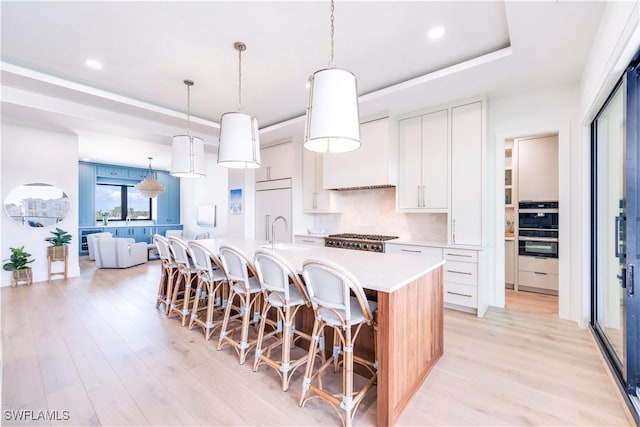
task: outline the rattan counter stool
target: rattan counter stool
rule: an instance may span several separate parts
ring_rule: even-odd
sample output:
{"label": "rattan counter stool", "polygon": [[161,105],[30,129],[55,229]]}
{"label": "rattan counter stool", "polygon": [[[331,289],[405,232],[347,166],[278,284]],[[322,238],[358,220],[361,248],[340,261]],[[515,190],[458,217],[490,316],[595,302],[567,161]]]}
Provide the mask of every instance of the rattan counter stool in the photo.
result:
{"label": "rattan counter stool", "polygon": [[176,313],[181,320],[182,326],[185,326],[190,317],[190,307],[196,297],[194,283],[198,275],[193,274],[194,268],[188,252],[188,247],[186,242],[177,237],[169,237],[170,248],[176,263],[176,276],[174,282],[170,306],[168,314],[169,318]]}
{"label": "rattan counter stool", "polygon": [[[303,263],[303,276],[309,296],[314,308],[315,318],[309,355],[315,354],[325,327],[333,328],[334,351],[331,357],[325,360],[318,369],[314,371],[315,358],[310,356],[307,365],[299,405],[303,406],[310,399],[318,397],[330,403],[339,415],[345,426],[351,426],[354,414],[367,391],[376,383],[377,377],[375,361],[366,360],[354,355],[353,350],[354,344],[363,326],[367,325],[374,328],[374,343],[376,338],[373,313],[377,307],[375,303],[367,301],[364,291],[357,278],[344,268],[330,261],[321,259],[309,259]],[[337,367],[342,364],[342,392],[332,394],[322,387],[322,373],[329,366]],[[354,362],[365,367],[370,376],[360,390],[354,390]],[[313,385],[315,379],[317,385]]]}
{"label": "rattan counter stool", "polygon": [[[199,325],[203,330],[205,335],[205,339],[209,340],[215,329],[222,324],[222,317],[226,304],[226,300],[223,301],[223,296],[228,293],[225,288],[228,284],[228,280],[227,275],[218,256],[201,244],[191,240],[188,245],[197,278],[197,285],[191,311],[191,316],[189,324],[189,330]],[[220,320],[214,322],[214,314],[220,312]]]}
{"label": "rattan counter stool", "polygon": [[[258,301],[262,294],[262,290],[258,281],[254,266],[245,253],[232,245],[221,245],[219,249],[220,258],[229,280],[230,293],[225,312],[217,349],[221,350],[225,344],[231,344],[238,354],[240,364],[244,365],[248,353],[256,343],[256,339],[249,340],[249,327],[252,323],[257,326],[260,316]],[[231,329],[230,324],[235,324]]]}
{"label": "rattan counter stool", "polygon": [[163,304],[165,314],[169,313],[170,304],[173,291],[173,287],[177,265],[170,250],[168,239],[155,233],[153,240],[157,248],[162,267],[156,303],[156,310]]}
{"label": "rattan counter stool", "polygon": [[[295,329],[294,321],[298,310],[302,307],[311,305],[305,288],[294,269],[285,258],[268,249],[258,249],[255,254],[254,263],[263,292],[264,298],[259,329],[253,370],[257,371],[261,363],[265,363],[275,369],[281,377],[282,390],[287,392],[291,376],[295,370],[306,362],[309,356],[307,352],[297,359],[291,360],[291,349],[297,340],[304,339],[310,343],[312,336]],[[265,329],[269,321],[268,314],[275,310],[276,328],[265,334]],[[277,359],[271,356],[272,351],[278,349],[280,346],[280,353]]]}

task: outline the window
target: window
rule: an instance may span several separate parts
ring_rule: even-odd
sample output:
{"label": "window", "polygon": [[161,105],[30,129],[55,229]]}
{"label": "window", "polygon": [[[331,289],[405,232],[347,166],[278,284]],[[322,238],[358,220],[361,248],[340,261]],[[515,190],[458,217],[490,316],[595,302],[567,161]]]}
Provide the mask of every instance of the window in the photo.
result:
{"label": "window", "polygon": [[128,185],[104,184],[96,184],[96,219],[101,220],[103,216],[102,212],[108,212],[109,219],[114,220],[126,220],[127,216],[132,220],[147,220],[151,219],[151,199],[145,197],[138,192],[134,186]]}

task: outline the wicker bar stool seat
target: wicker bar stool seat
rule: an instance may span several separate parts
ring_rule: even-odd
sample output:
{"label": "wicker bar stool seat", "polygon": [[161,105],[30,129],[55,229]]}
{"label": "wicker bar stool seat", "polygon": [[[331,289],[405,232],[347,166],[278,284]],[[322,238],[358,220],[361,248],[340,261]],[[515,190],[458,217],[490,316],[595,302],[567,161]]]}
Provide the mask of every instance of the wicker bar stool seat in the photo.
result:
{"label": "wicker bar stool seat", "polygon": [[[357,278],[344,268],[330,261],[321,259],[309,259],[303,263],[303,276],[310,299],[313,305],[315,316],[311,345],[309,349],[309,357],[303,382],[302,394],[299,403],[301,407],[310,399],[318,397],[330,403],[340,416],[345,426],[351,426],[357,408],[368,390],[376,383],[377,373],[375,360],[368,360],[354,355],[353,350],[356,340],[364,325],[373,327],[375,343],[376,335],[373,313],[377,307],[375,303],[367,301],[364,291]],[[314,371],[315,358],[310,357],[316,352],[325,327],[333,328],[334,353],[322,363],[318,369]],[[331,365],[336,369],[342,364],[342,392],[332,393],[324,389],[322,383],[322,372]],[[370,375],[363,386],[358,390],[354,390],[354,362],[363,366]]]}
{"label": "wicker bar stool seat", "polygon": [[241,366],[245,363],[248,352],[256,345],[256,338],[249,340],[249,326],[252,324],[257,327],[260,316],[258,301],[262,293],[253,264],[241,250],[231,245],[220,245],[219,252],[221,261],[228,278],[230,293],[224,316],[217,349],[221,350],[225,344],[230,344],[236,350]]}
{"label": "wicker bar stool seat", "polygon": [[188,247],[186,242],[179,238],[175,237],[169,237],[170,248],[176,263],[176,276],[174,282],[168,316],[169,317],[176,315],[180,318],[183,327],[190,318],[190,308],[196,296],[194,283],[198,276],[194,273],[195,269],[188,253]]}
{"label": "wicker bar stool seat", "polygon": [[[218,256],[201,244],[191,241],[188,245],[197,279],[197,285],[191,311],[191,315],[189,325],[189,330],[197,326],[201,327],[205,335],[205,339],[209,340],[215,329],[222,324],[222,316],[227,303],[223,298],[227,293],[228,278],[223,266]],[[220,320],[214,322],[214,314],[220,311]]]}
{"label": "wicker bar stool seat", "polygon": [[153,240],[157,248],[162,267],[156,303],[156,310],[161,306],[159,305],[164,305],[165,314],[169,313],[170,304],[173,291],[173,287],[177,265],[170,249],[168,239],[155,233]]}
{"label": "wicker bar stool seat", "polygon": [[[297,359],[291,360],[291,349],[298,340],[303,339],[310,343],[311,339],[310,335],[295,329],[295,317],[301,307],[311,305],[305,288],[294,269],[285,258],[267,249],[258,249],[255,254],[254,263],[264,295],[263,306],[255,353],[254,370],[256,372],[262,362],[275,369],[281,377],[282,390],[287,392],[291,376],[295,370],[306,362],[309,356],[307,352]],[[276,328],[265,334],[265,329],[269,321],[268,316],[273,310],[276,315]],[[278,358],[272,357],[271,353],[280,347],[280,354]]]}

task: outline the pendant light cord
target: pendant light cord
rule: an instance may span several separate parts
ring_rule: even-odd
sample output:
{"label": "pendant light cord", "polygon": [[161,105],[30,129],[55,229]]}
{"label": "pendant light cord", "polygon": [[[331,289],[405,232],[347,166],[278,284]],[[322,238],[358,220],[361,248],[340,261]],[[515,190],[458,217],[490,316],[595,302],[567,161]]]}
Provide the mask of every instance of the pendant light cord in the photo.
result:
{"label": "pendant light cord", "polygon": [[331,9],[330,28],[330,57],[329,68],[335,68],[334,53],[334,34],[335,30],[334,23],[334,13],[335,9],[334,0],[331,0],[331,4],[330,11]]}
{"label": "pendant light cord", "polygon": [[187,135],[189,138],[189,140],[191,140],[190,129],[190,90],[191,86],[193,83],[189,84],[187,84]]}
{"label": "pendant light cord", "polygon": [[239,63],[238,70],[238,111],[240,112],[242,109],[242,94],[241,96],[242,90],[242,49],[238,49],[238,53],[239,57],[238,62]]}

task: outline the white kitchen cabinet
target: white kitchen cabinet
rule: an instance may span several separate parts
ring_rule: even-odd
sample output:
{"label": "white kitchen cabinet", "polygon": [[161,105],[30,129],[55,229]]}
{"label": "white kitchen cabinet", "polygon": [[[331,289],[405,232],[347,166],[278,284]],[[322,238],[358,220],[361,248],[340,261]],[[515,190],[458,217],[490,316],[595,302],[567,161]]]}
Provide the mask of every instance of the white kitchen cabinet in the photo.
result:
{"label": "white kitchen cabinet", "polygon": [[443,250],[441,247],[437,247],[417,245],[395,243],[385,242],[385,253],[397,253],[413,255],[417,255],[430,256],[435,257],[442,258],[443,254]]}
{"label": "white kitchen cabinet", "polygon": [[361,147],[354,151],[343,153],[330,153],[324,154],[323,165],[323,189],[337,189],[384,186],[395,185],[397,180],[397,157],[391,135],[389,117],[375,120],[360,124]]}
{"label": "white kitchen cabinet", "polygon": [[558,201],[558,136],[552,136],[522,139],[516,140],[518,148],[518,199],[524,201]]}
{"label": "white kitchen cabinet", "polygon": [[448,110],[446,109],[419,116],[398,121],[398,154],[399,170],[397,194],[398,200],[398,210],[408,212],[446,212],[448,207],[448,167],[449,163],[448,150]]}
{"label": "white kitchen cabinet", "polygon": [[482,222],[483,173],[483,145],[484,135],[483,102],[479,101],[451,108],[451,208],[450,213],[451,243],[461,245],[482,245]]}
{"label": "white kitchen cabinet", "polygon": [[518,256],[518,290],[530,291],[554,295],[558,294],[558,258],[550,258],[527,256]]}
{"label": "white kitchen cabinet", "polygon": [[323,154],[310,151],[310,150],[303,149],[303,212],[306,213],[334,213],[340,211],[339,200],[339,195],[335,191],[323,189]]}
{"label": "white kitchen cabinet", "polygon": [[271,223],[279,216],[283,216],[287,221],[287,226],[285,230],[285,226],[281,220],[275,224],[276,243],[287,242],[291,242],[291,230],[293,226],[291,222],[292,196],[290,185],[288,188],[257,189],[255,197],[255,238],[259,240],[271,240],[273,236],[271,234]]}
{"label": "white kitchen cabinet", "polygon": [[[444,303],[451,308],[455,308],[459,307],[471,309],[477,309],[478,305],[478,295],[479,273],[478,255],[477,251],[472,250],[468,250],[445,248],[444,255],[446,262],[445,266],[444,289]],[[449,306],[453,303],[453,307]]]}
{"label": "white kitchen cabinet", "polygon": [[324,237],[315,236],[307,235],[297,235],[293,237],[296,244],[302,244],[321,247],[325,247],[325,242]]}
{"label": "white kitchen cabinet", "polygon": [[262,166],[256,170],[255,175],[256,182],[289,178],[293,176],[293,144],[288,142],[261,149],[261,162]]}

